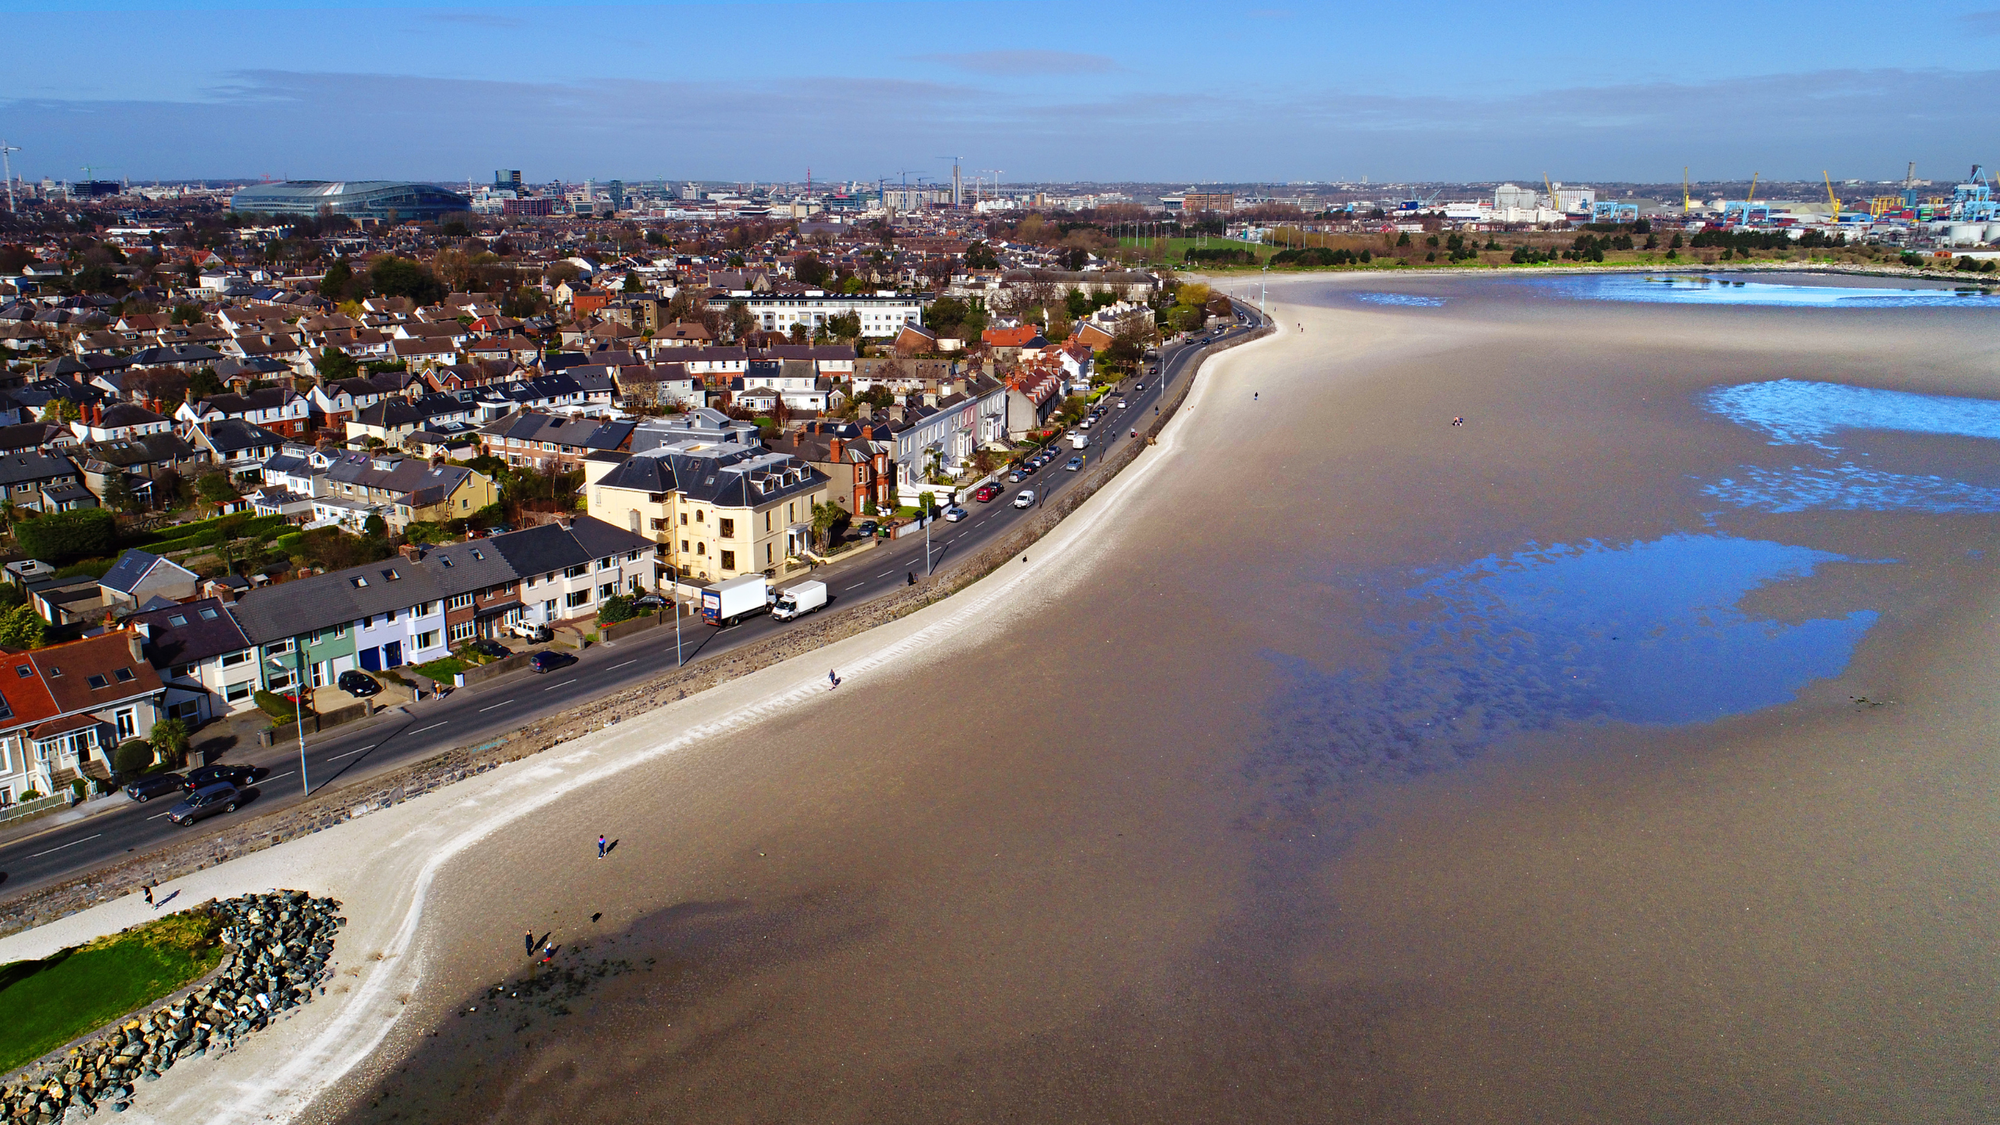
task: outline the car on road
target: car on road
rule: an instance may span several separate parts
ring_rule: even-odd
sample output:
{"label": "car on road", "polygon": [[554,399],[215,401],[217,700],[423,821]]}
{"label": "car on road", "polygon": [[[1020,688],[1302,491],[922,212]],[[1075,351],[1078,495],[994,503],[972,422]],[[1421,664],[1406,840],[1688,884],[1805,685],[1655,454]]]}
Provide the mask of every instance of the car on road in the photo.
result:
{"label": "car on road", "polygon": [[1033,490],[1024,489],[1017,494],[1012,503],[1013,508],[1020,509],[1030,507],[1035,503],[1036,495]]}
{"label": "car on road", "polygon": [[244,802],[241,792],[235,785],[223,782],[204,787],[190,794],[166,815],[173,824],[185,826],[219,813],[235,811]]}
{"label": "car on road", "polygon": [[954,505],[944,510],[944,518],[949,522],[957,522],[967,518],[969,512],[961,507]]}
{"label": "car on road", "polygon": [[998,483],[989,482],[976,490],[972,497],[976,502],[985,503],[997,498],[1003,490]]}
{"label": "car on road", "polygon": [[1006,478],[1009,483],[1018,483],[1026,478],[1028,471],[1025,466],[1016,468],[1008,473]]}
{"label": "car on road", "polygon": [[196,792],[213,785],[225,783],[239,788],[246,787],[255,780],[258,772],[254,766],[215,764],[197,767],[186,774],[182,787],[189,792]]}
{"label": "car on road", "polygon": [[382,690],[381,684],[365,672],[358,670],[349,670],[341,674],[336,681],[338,688],[356,698],[364,698],[379,694]]}
{"label": "car on road", "polygon": [[467,643],[464,648],[470,651],[489,658],[498,659],[511,655],[511,650],[498,642],[489,638],[477,638]]}
{"label": "car on road", "polygon": [[1119,409],[1123,409],[1127,408],[1127,401],[1122,398],[1117,401],[1117,406]]}
{"label": "car on road", "polygon": [[577,658],[569,653],[556,650],[545,650],[535,654],[531,659],[529,667],[536,673],[546,673],[576,662]]}
{"label": "car on road", "polygon": [[157,796],[173,793],[177,794],[183,791],[183,777],[179,774],[170,772],[135,778],[126,782],[123,787],[129,799],[138,802],[146,802]]}
{"label": "car on road", "polygon": [[1079,471],[1083,465],[1083,458],[1079,456],[1075,456],[1068,459],[1064,466],[1065,471]]}

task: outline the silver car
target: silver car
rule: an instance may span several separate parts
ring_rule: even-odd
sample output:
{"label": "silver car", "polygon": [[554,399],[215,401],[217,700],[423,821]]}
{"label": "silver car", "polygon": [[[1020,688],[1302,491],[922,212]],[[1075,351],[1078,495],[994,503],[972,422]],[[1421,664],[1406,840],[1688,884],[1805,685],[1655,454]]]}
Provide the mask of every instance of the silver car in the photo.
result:
{"label": "silver car", "polygon": [[217,813],[235,811],[243,802],[240,790],[233,784],[221,782],[196,790],[167,814],[170,821],[178,825],[189,825]]}

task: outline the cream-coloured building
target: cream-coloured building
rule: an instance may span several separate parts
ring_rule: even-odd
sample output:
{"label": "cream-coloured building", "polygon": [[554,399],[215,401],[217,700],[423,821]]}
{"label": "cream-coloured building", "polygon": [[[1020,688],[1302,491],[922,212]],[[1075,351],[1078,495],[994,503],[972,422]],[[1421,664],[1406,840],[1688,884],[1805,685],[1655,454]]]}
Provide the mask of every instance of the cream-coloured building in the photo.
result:
{"label": "cream-coloured building", "polygon": [[585,459],[586,500],[592,517],[655,540],[661,578],[710,582],[773,569],[810,548],[814,507],[829,500],[830,478],[805,461],[738,441],[683,440],[632,453],[598,453]]}

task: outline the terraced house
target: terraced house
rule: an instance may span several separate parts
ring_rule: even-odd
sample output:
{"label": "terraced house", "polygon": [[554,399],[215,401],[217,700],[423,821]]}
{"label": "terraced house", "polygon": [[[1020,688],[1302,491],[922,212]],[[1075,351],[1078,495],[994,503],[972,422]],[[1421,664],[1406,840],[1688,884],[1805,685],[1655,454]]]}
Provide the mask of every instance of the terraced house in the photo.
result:
{"label": "terraced house", "polygon": [[123,739],[147,737],[162,712],[165,686],[142,652],[143,635],[134,630],[120,630],[24,653],[0,653],[0,807],[21,799],[30,792],[45,796],[57,793],[78,778],[109,778],[111,750]]}
{"label": "terraced house", "polygon": [[594,519],[579,518],[568,524],[549,524],[487,539],[430,548],[408,547],[398,557],[249,591],[231,608],[246,640],[253,648],[259,683],[267,690],[284,691],[301,682],[324,687],[348,669],[378,670],[439,659],[460,641],[495,635],[510,621],[550,624],[593,615],[609,596],[655,590],[652,541]]}

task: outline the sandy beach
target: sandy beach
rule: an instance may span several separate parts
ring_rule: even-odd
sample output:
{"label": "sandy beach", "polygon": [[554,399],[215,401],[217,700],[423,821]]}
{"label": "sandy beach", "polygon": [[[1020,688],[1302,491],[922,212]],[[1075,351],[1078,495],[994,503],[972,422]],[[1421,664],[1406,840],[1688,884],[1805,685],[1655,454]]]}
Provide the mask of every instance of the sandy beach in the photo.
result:
{"label": "sandy beach", "polygon": [[[1995,1115],[1995,770],[1996,576],[1990,510],[1749,502],[1738,485],[1831,459],[1717,415],[1713,389],[1779,379],[2000,399],[1986,314],[1582,305],[1447,278],[1283,280],[1271,288],[1281,335],[1213,358],[1163,441],[1020,562],[922,613],[457,786],[177,882],[183,902],[283,885],[345,902],[338,989],[237,1054],[178,1067],[134,1103],[142,1121],[940,1120],[1273,1121],[1991,1120]],[[2000,486],[1984,438],[1883,433],[1841,440],[1873,472]],[[135,898],[0,940],[0,962],[46,952],[147,916]],[[547,969],[523,958],[524,929],[563,946]],[[1414,299],[1404,305],[1357,302],[1356,288]]]}

